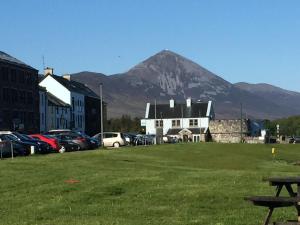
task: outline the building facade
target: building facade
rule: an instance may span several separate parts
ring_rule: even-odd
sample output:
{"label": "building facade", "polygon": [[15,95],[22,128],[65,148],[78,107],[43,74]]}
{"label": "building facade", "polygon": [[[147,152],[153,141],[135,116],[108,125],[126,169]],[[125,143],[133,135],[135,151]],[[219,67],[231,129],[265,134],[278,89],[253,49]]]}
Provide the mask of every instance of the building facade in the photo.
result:
{"label": "building facade", "polygon": [[52,130],[55,129],[70,129],[71,127],[71,106],[68,104],[55,97],[55,96],[48,92],[47,95],[47,101],[48,99],[47,106],[47,114],[46,127],[46,131]]}
{"label": "building facade", "polygon": [[38,70],[37,70],[17,59],[3,52],[0,52],[0,130],[17,130],[30,133],[31,132],[39,132],[40,128],[39,101],[38,74]]}
{"label": "building facade", "polygon": [[[93,135],[100,132],[101,123],[101,119],[100,100],[98,96],[84,84],[71,80],[69,75],[63,76],[57,76],[53,74],[53,69],[49,68],[45,68],[45,77],[40,81],[39,85],[46,88],[48,93],[52,94],[54,96],[62,102],[70,106],[70,116],[69,129],[71,129]],[[106,118],[105,109],[102,117],[105,119]],[[53,125],[51,118],[51,124]]]}
{"label": "building facade", "polygon": [[46,88],[40,87],[39,85],[39,103],[40,121],[40,132],[43,133],[47,131],[47,116],[48,100]]}
{"label": "building facade", "polygon": [[211,101],[205,102],[193,102],[189,97],[184,104],[176,104],[172,98],[168,104],[153,104],[147,103],[146,109],[145,118],[141,120],[141,125],[146,127],[146,134],[153,134],[157,135],[158,133],[179,138],[185,141],[201,141],[201,134],[207,132],[210,120],[214,118],[214,112],[213,107]]}

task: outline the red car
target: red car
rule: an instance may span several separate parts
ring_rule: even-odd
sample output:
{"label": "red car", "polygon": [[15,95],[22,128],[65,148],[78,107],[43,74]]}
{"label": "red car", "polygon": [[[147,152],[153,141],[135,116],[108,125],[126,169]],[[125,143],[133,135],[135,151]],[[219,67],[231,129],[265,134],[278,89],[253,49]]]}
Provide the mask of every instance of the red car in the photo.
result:
{"label": "red car", "polygon": [[38,134],[33,134],[29,135],[29,136],[35,139],[37,139],[45,142],[49,144],[55,151],[60,152],[60,153],[64,151],[64,148],[61,146],[56,138],[49,137],[44,135]]}

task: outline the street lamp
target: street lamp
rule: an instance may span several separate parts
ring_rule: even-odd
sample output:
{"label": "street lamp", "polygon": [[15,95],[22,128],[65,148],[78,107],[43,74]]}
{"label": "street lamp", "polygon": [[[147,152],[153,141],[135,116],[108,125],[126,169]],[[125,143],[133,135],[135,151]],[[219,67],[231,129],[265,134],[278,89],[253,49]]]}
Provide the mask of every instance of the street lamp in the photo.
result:
{"label": "street lamp", "polygon": [[101,128],[101,147],[103,147],[103,103],[102,88],[103,84],[101,82],[100,85],[100,107],[101,113],[100,111],[101,120],[100,118]]}

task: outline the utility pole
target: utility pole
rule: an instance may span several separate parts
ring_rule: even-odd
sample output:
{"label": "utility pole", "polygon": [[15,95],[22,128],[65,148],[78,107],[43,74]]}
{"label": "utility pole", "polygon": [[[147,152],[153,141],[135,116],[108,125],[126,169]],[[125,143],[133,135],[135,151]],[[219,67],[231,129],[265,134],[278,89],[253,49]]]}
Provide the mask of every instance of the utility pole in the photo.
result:
{"label": "utility pole", "polygon": [[241,117],[241,123],[240,124],[241,128],[240,126],[241,130],[240,132],[241,138],[240,142],[242,143],[243,135],[243,123],[242,119],[243,119],[242,113],[243,109],[242,107],[242,103],[240,103],[240,111],[241,115],[240,119]]}
{"label": "utility pole", "polygon": [[100,107],[101,113],[100,111],[101,118],[100,122],[101,120],[101,147],[103,147],[103,103],[102,88],[103,84],[101,82],[100,84]]}

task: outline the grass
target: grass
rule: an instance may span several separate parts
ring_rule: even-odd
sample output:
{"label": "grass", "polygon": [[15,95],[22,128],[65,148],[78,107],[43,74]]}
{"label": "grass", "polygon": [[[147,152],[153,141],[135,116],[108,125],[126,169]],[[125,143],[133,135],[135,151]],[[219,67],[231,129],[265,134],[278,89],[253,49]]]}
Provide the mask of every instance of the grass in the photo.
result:
{"label": "grass", "polygon": [[[166,224],[207,225],[247,225],[261,224],[267,210],[263,208],[253,206],[248,202],[244,201],[244,196],[255,195],[274,195],[274,189],[262,181],[262,177],[275,176],[298,176],[300,167],[294,164],[300,159],[300,148],[295,145],[276,145],[277,153],[275,160],[271,154],[272,145],[222,144],[208,143],[206,144],[182,144],[145,147],[122,148],[118,150],[109,150],[78,152],[21,158],[9,159],[0,161],[0,225],[7,225],[70,225],[134,225],[155,224],[162,225]],[[292,208],[275,210],[274,220],[296,219],[296,211]],[[68,184],[67,180],[80,181]]]}

